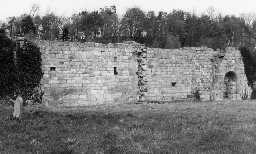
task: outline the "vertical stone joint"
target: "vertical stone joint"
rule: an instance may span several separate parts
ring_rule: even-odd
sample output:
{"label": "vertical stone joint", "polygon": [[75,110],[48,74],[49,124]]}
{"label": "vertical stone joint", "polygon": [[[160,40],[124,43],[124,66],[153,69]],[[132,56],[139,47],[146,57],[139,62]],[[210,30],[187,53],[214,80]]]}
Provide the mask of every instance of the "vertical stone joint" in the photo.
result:
{"label": "vertical stone joint", "polygon": [[147,86],[146,73],[147,57],[147,49],[146,47],[142,47],[136,52],[136,56],[138,67],[137,67],[138,69],[136,73],[138,78],[138,101],[140,102],[145,101],[145,97],[147,90],[148,92]]}

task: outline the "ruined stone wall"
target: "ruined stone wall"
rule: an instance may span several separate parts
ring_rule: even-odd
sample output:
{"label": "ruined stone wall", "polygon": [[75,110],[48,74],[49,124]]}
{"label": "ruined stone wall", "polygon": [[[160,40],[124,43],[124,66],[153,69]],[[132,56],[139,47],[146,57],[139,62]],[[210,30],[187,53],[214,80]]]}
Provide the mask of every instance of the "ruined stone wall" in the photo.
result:
{"label": "ruined stone wall", "polygon": [[167,101],[193,99],[198,96],[200,100],[204,101],[215,100],[223,100],[223,94],[225,90],[224,80],[226,73],[232,71],[237,75],[237,84],[236,95],[232,95],[232,99],[240,99],[247,94],[249,99],[251,93],[244,71],[244,67],[241,56],[239,51],[229,47],[226,52],[222,53],[205,47],[195,48],[169,49],[164,49],[146,48],[145,46],[133,43],[131,44],[110,44],[106,45],[94,43],[56,42],[39,41],[38,44],[42,53],[42,67],[44,74],[42,81],[42,85],[45,93],[43,97],[46,104],[51,105],[73,106],[118,103],[124,103],[142,101]]}
{"label": "ruined stone wall", "polygon": [[181,49],[148,49],[148,73],[147,71],[148,87],[147,100],[156,101],[168,101],[175,100],[188,99],[194,96],[196,92],[198,92],[201,100],[210,100],[210,90],[213,77],[212,78],[213,72],[211,58],[216,52],[211,49],[207,48],[183,48]]}
{"label": "ruined stone wall", "polygon": [[239,50],[231,47],[226,49],[225,53],[221,60],[221,62],[217,68],[216,71],[216,80],[215,78],[213,89],[214,87],[213,95],[213,99],[216,100],[221,100],[224,98],[225,86],[224,81],[225,75],[229,72],[233,72],[237,78],[235,82],[236,82],[236,94],[232,95],[230,99],[237,100],[245,99],[245,97],[250,98],[251,93],[251,89],[248,85],[247,80],[244,69],[244,66],[241,54]]}
{"label": "ruined stone wall", "polygon": [[118,103],[136,101],[138,78],[136,74],[137,68],[137,63],[133,54],[134,50],[132,46],[125,44],[112,44],[106,45],[94,43],[56,42],[39,41],[38,44],[42,53],[42,67],[44,74],[42,81],[42,85],[44,90],[44,102],[49,105],[53,105],[74,106],[83,105],[106,104],[116,102]]}

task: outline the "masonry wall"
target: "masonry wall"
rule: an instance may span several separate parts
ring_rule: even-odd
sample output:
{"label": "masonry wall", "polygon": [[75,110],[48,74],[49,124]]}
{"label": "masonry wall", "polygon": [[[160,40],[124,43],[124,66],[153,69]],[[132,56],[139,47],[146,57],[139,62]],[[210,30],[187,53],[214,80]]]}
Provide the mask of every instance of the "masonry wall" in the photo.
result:
{"label": "masonry wall", "polygon": [[203,47],[198,48],[164,49],[146,48],[145,46],[134,43],[128,44],[110,44],[106,45],[94,43],[56,42],[41,41],[36,44],[38,44],[42,53],[42,67],[44,74],[42,81],[44,92],[43,98],[46,105],[71,106],[123,103],[134,103],[138,101],[168,101],[193,99],[198,95],[202,101],[219,100],[223,100],[224,86],[224,78],[226,73],[232,71],[237,75],[237,94],[231,99],[242,99],[246,93],[250,97],[251,91],[247,84],[247,80],[244,71],[244,67],[241,56],[239,51],[229,47],[226,52],[215,51],[211,49]]}
{"label": "masonry wall", "polygon": [[180,49],[173,49],[175,50],[167,49],[148,49],[148,71],[147,75],[148,83],[148,87],[147,100],[156,101],[160,101],[181,100],[188,99],[194,97],[195,93],[198,92],[201,100],[210,100],[210,91],[212,80],[212,71],[213,71],[211,59],[212,55],[216,52],[208,48],[184,48]]}
{"label": "masonry wall", "polygon": [[106,45],[94,43],[55,42],[41,41],[37,43],[40,47],[42,54],[43,66],[42,66],[44,74],[42,81],[44,92],[44,101],[48,105],[75,106],[84,105],[107,104],[112,103],[133,102],[137,100],[137,87],[138,79],[136,73],[137,67],[135,58],[132,53],[134,50],[132,46],[125,44],[112,44]]}
{"label": "masonry wall", "polygon": [[251,89],[248,85],[247,80],[244,69],[244,65],[240,51],[234,48],[230,48],[232,47],[226,49],[225,55],[221,58],[221,62],[218,66],[216,70],[216,75],[213,88],[214,88],[213,95],[213,99],[216,100],[222,100],[224,96],[223,96],[225,92],[225,86],[224,81],[225,75],[229,72],[233,72],[236,76],[237,77],[236,84],[236,94],[235,94],[229,99],[238,100],[244,99],[247,98],[245,97],[250,98],[252,90]]}

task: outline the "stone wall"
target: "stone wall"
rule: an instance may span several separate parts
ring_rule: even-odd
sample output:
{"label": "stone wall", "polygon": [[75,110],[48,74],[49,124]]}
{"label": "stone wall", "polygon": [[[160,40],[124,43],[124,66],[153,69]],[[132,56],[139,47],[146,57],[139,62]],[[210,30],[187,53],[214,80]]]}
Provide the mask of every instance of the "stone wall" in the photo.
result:
{"label": "stone wall", "polygon": [[42,81],[42,85],[45,93],[43,98],[45,103],[49,105],[75,106],[84,105],[137,102],[138,101],[167,101],[193,99],[197,96],[201,101],[218,100],[224,99],[225,85],[224,80],[226,73],[233,72],[237,75],[236,88],[236,94],[232,95],[232,99],[241,99],[245,94],[250,95],[250,89],[247,84],[247,80],[244,71],[244,67],[241,56],[239,51],[229,47],[225,52],[217,51],[203,47],[197,48],[163,49],[147,48],[142,45],[130,42],[121,44],[108,44],[108,45],[93,43],[55,42],[39,41],[38,44],[42,53],[42,67],[44,74]]}
{"label": "stone wall", "polygon": [[243,63],[240,51],[234,48],[228,48],[224,51],[215,51],[211,49],[202,47],[200,48],[186,48],[170,50],[160,49],[148,49],[148,71],[147,75],[148,83],[148,87],[147,100],[152,101],[159,101],[182,100],[196,97],[197,94],[199,99],[203,101],[224,100],[225,87],[224,80],[226,73],[233,72],[237,75],[236,88],[236,93],[229,99],[239,100],[243,98],[250,98],[251,92],[251,88],[248,86]]}
{"label": "stone wall", "polygon": [[209,91],[211,87],[212,77],[212,63],[210,59],[216,52],[211,49],[207,48],[183,48],[181,49],[176,49],[172,50],[168,49],[149,49],[148,54],[148,68],[148,88],[147,99],[154,101],[165,101],[185,99],[189,98],[194,97],[195,93],[198,92],[201,100],[209,100],[210,95]]}
{"label": "stone wall", "polygon": [[38,44],[42,53],[43,66],[42,67],[44,74],[42,81],[44,92],[44,102],[49,105],[55,105],[72,106],[83,105],[106,104],[116,102],[129,102],[137,100],[137,87],[138,79],[136,74],[137,68],[137,63],[133,54],[134,49],[131,45],[125,44],[112,44],[106,45],[94,43],[49,42],[45,41],[41,41],[36,43]]}
{"label": "stone wall", "polygon": [[225,53],[221,58],[221,62],[216,69],[215,79],[213,87],[214,88],[213,95],[213,99],[216,100],[222,100],[224,96],[223,96],[225,92],[225,88],[224,79],[226,74],[230,72],[233,72],[237,79],[235,84],[236,92],[230,99],[237,100],[239,100],[247,96],[249,98],[250,98],[252,90],[251,89],[248,85],[247,80],[244,69],[244,66],[241,54],[239,50],[229,47],[231,48],[227,48]]}

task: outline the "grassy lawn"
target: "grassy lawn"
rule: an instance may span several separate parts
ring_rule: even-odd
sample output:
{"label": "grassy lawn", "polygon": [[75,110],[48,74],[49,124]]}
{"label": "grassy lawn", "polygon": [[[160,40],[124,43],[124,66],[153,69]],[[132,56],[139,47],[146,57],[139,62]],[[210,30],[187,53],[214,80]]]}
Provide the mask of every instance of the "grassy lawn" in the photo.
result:
{"label": "grassy lawn", "polygon": [[1,104],[0,113],[0,153],[27,153],[49,153],[56,154],[60,153],[65,154],[72,153],[107,154],[132,153],[130,154],[149,153],[178,153],[182,154],[190,153],[194,154],[207,153],[234,153],[256,153],[256,103],[250,102],[238,102],[215,103],[214,102],[202,103],[181,103],[136,105],[136,104],[94,107],[85,107],[74,110],[67,110],[64,112],[54,112],[42,110],[27,109],[21,122],[9,120],[8,117],[11,113],[12,109]]}

